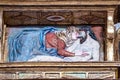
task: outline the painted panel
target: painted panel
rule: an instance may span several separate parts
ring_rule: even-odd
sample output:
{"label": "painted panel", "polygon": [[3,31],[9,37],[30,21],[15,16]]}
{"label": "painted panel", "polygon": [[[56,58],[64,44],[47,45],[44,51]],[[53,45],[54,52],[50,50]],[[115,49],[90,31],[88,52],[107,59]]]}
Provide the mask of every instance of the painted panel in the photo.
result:
{"label": "painted panel", "polygon": [[102,41],[101,32],[96,33],[96,29],[90,26],[67,26],[69,27],[63,26],[38,26],[38,28],[29,27],[19,28],[9,28],[8,33],[8,61],[11,62],[16,62],[35,61],[63,61],[67,62],[86,61],[100,61],[101,54],[103,54],[103,52],[100,53],[100,50]]}

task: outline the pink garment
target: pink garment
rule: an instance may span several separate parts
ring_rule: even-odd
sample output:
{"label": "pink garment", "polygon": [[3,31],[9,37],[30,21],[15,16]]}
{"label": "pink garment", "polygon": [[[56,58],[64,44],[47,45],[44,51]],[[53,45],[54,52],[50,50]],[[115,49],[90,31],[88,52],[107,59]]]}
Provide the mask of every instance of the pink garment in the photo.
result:
{"label": "pink garment", "polygon": [[103,28],[102,26],[94,26],[91,28],[93,32],[94,32],[97,39],[100,43],[102,42],[103,38],[102,36]]}
{"label": "pink garment", "polygon": [[65,57],[74,56],[74,53],[69,52],[65,50],[66,45],[64,41],[57,37],[56,34],[51,32],[52,33],[47,33],[45,39],[46,37],[45,41],[46,39],[45,44],[46,42],[46,47],[49,48],[57,48],[58,50],[58,54]]}

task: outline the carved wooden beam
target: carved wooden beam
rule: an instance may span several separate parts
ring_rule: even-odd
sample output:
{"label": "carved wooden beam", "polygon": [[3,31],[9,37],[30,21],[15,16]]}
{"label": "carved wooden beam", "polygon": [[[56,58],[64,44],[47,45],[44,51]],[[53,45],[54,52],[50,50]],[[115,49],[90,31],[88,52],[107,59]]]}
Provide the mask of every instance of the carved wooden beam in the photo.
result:
{"label": "carved wooden beam", "polygon": [[13,1],[9,0],[0,0],[0,5],[9,5],[13,6],[14,5],[19,6],[23,5],[27,6],[32,5],[37,5],[35,6],[44,5],[42,6],[47,5],[51,5],[49,6],[56,5],[120,5],[120,1],[118,0],[11,0]]}
{"label": "carved wooden beam", "polygon": [[88,62],[72,62],[74,63],[68,62],[12,62],[8,63],[10,62],[6,63],[0,63],[0,68],[3,68],[1,69],[6,68],[39,68],[37,67],[41,68],[39,67],[44,68],[56,68],[54,67],[59,68],[67,68],[65,67],[70,68],[95,68],[93,67],[97,68],[97,67],[101,68],[105,67],[103,68],[112,67],[110,68],[114,67],[113,68],[117,67],[115,68],[120,67],[120,62],[116,61],[115,63],[115,61],[111,62],[112,61],[107,61],[105,62],[90,62],[92,63]]}

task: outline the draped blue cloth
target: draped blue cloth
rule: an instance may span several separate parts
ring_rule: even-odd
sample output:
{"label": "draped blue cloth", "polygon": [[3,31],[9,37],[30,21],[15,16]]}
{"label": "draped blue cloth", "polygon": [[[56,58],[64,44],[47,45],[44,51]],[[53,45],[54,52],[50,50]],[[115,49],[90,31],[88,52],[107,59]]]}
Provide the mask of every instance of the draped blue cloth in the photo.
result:
{"label": "draped blue cloth", "polygon": [[118,23],[117,23],[114,25],[115,27],[116,32],[119,28],[120,30],[120,22]]}
{"label": "draped blue cloth", "polygon": [[26,30],[26,28],[18,31],[17,29],[12,35],[11,33],[8,39],[9,56],[9,60],[10,62],[17,61],[27,61],[32,58],[38,55],[45,55],[56,56],[60,56],[57,53],[57,49],[53,48],[46,48],[45,43],[45,36],[47,33],[57,31],[55,30],[58,30],[53,27],[46,27],[38,29],[30,28],[32,29],[27,28]]}
{"label": "draped blue cloth", "polygon": [[[54,32],[58,30],[57,29],[53,27],[47,26],[49,27],[39,28],[23,28],[19,30],[20,29],[16,30],[18,29],[13,30],[11,34],[9,35],[8,40],[8,44],[9,54],[8,52],[9,58],[9,62],[17,61],[19,62],[28,61],[28,60],[33,58],[38,55],[43,55],[54,56],[58,57],[63,58],[63,56],[58,55],[57,50],[56,48],[46,48],[45,41],[45,35],[50,32]],[[92,38],[96,40],[96,38],[94,34],[93,34],[91,30],[87,30],[90,31],[90,34],[89,34]],[[90,29],[89,27],[88,29]]]}

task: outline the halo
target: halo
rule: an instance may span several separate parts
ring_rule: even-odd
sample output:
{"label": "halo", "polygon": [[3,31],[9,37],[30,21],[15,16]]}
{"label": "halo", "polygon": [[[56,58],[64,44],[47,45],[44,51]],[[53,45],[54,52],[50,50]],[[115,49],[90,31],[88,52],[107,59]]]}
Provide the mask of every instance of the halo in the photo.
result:
{"label": "halo", "polygon": [[47,20],[56,22],[59,21],[63,21],[65,18],[63,16],[59,16],[55,15],[53,16],[49,16],[46,18]]}

